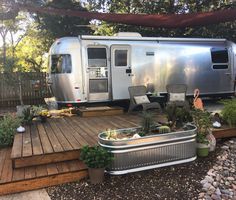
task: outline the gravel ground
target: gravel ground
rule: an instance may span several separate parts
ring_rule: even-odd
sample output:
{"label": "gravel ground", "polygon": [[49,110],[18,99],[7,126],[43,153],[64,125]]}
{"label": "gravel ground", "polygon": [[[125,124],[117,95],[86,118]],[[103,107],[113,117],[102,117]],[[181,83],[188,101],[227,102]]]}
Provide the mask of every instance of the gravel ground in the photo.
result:
{"label": "gravel ground", "polygon": [[[69,200],[74,199],[99,200],[132,199],[182,199],[213,199],[214,196],[217,199],[236,199],[232,192],[235,191],[235,181],[232,179],[236,179],[234,171],[235,167],[235,150],[232,146],[232,141],[236,146],[236,138],[225,141],[218,141],[216,150],[210,154],[207,158],[199,158],[194,162],[151,170],[140,172],[119,176],[111,176],[107,175],[104,183],[97,185],[90,184],[89,180],[85,180],[81,181],[48,188],[47,190],[52,200]],[[219,170],[224,169],[220,177],[222,178],[215,180],[217,172],[215,169]],[[229,165],[229,173],[226,173],[226,169],[224,165]],[[207,187],[203,185],[208,183]],[[215,193],[220,190],[221,193]],[[227,194],[223,193],[225,189]]]}
{"label": "gravel ground", "polygon": [[217,158],[215,163],[213,167],[208,171],[206,176],[205,177],[201,182],[202,186],[202,191],[199,195],[199,199],[206,200],[210,199],[219,200],[223,199],[227,200],[228,199],[232,199],[236,200],[236,138],[234,138],[230,140],[226,142],[225,142],[223,146],[221,146],[222,152]]}

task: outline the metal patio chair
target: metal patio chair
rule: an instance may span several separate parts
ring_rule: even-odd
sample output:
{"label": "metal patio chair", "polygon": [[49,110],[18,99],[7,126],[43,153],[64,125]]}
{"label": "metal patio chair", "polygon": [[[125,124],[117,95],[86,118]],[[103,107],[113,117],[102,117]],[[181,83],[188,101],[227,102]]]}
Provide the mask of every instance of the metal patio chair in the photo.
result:
{"label": "metal patio chair", "polygon": [[[151,109],[157,109],[161,112],[162,111],[161,108],[160,104],[157,102],[150,102],[146,94],[147,90],[146,86],[142,85],[138,86],[130,86],[128,89],[130,97],[130,103],[128,112],[132,111],[136,108],[138,107],[142,107],[143,111],[145,111]],[[144,102],[142,103],[137,102],[138,97],[139,98],[143,98],[144,100]]]}
{"label": "metal patio chair", "polygon": [[170,84],[166,86],[166,88],[168,95],[167,106],[169,105],[173,105],[178,107],[182,107],[186,109],[186,110],[190,110],[190,106],[188,101],[186,99],[187,85],[183,84]]}

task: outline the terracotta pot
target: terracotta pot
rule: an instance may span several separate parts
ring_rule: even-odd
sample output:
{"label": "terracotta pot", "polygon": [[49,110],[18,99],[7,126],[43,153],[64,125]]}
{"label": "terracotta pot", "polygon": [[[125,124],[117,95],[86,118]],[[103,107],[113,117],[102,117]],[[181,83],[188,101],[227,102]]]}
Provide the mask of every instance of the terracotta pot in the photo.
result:
{"label": "terracotta pot", "polygon": [[209,145],[207,144],[197,143],[197,155],[200,157],[207,157],[209,153]]}
{"label": "terracotta pot", "polygon": [[89,176],[90,178],[90,182],[93,184],[98,184],[103,182],[104,178],[104,168],[88,168]]}

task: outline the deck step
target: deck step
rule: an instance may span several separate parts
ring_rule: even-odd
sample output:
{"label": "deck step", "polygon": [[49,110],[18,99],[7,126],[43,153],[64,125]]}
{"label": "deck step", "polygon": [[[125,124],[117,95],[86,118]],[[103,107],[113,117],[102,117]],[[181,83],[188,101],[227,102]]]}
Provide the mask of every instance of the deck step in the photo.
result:
{"label": "deck step", "polygon": [[61,152],[52,153],[48,154],[36,155],[24,157],[14,157],[14,155],[11,155],[12,162],[13,168],[18,168],[34,166],[48,164],[59,163],[57,162],[68,161],[78,159],[79,159],[79,154],[80,156],[79,150],[71,150],[73,151]]}
{"label": "deck step", "polygon": [[78,110],[79,114],[83,117],[91,117],[100,116],[104,116],[119,115],[124,113],[124,109],[122,107],[114,106],[113,107],[109,106],[101,106],[97,107],[87,107],[79,108]]}
{"label": "deck step", "polygon": [[223,138],[225,138],[236,137],[236,128],[220,128],[218,129],[213,129],[213,130],[212,132],[216,139]]}
{"label": "deck step", "polygon": [[38,189],[46,187],[80,180],[88,176],[87,168],[81,161],[77,160],[65,161],[52,164],[41,165],[30,167],[25,167],[17,169],[13,169],[10,156],[11,154],[11,149],[1,149],[0,152],[0,183],[0,195],[10,194],[13,193],[26,191]]}

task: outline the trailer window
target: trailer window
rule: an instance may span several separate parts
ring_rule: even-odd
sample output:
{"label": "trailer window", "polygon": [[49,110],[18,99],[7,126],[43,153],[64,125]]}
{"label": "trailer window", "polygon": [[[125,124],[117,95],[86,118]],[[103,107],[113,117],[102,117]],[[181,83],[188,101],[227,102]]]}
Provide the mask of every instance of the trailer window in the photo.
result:
{"label": "trailer window", "polygon": [[88,66],[91,67],[106,67],[107,65],[107,59],[106,48],[94,48],[92,47],[87,49],[88,59]]}
{"label": "trailer window", "polygon": [[120,66],[118,67],[122,66],[126,66],[128,65],[127,62],[128,64],[127,58],[128,60],[128,50],[115,50],[115,66]]}
{"label": "trailer window", "polygon": [[71,73],[72,65],[71,59],[71,55],[67,54],[62,54],[60,55],[52,55],[51,58],[51,73]]}
{"label": "trailer window", "polygon": [[212,63],[228,63],[228,52],[226,48],[212,48],[211,51]]}
{"label": "trailer window", "polygon": [[106,49],[104,48],[88,48],[88,59],[106,59]]}

